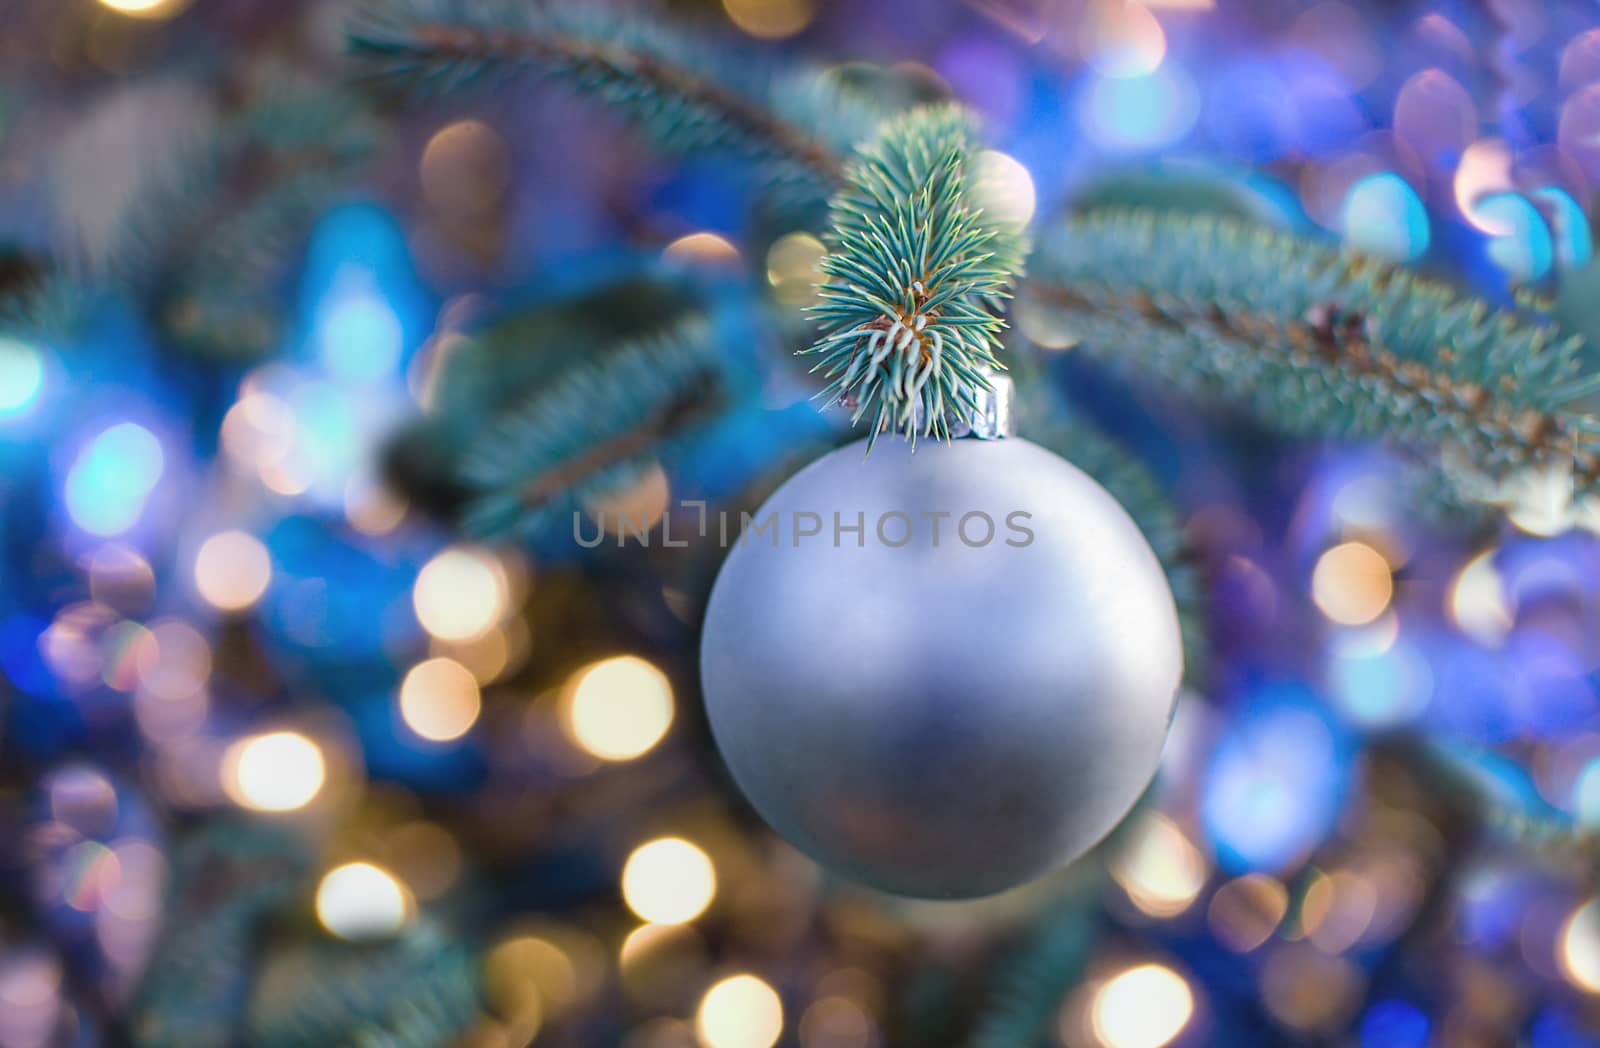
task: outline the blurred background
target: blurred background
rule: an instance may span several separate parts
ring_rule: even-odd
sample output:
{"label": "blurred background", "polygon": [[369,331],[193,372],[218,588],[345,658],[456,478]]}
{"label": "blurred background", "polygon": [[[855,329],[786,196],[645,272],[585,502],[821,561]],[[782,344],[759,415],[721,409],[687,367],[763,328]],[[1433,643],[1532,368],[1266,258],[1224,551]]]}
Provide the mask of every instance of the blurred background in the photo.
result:
{"label": "blurred background", "polygon": [[[1575,1047],[1600,1044],[1600,520],[1535,482],[1491,520],[1432,513],[1413,472],[1379,450],[1281,439],[1230,413],[1080,361],[1071,329],[1019,307],[1011,341],[1072,418],[1105,430],[1170,501],[1203,622],[1157,784],[1111,841],[1056,877],[974,904],[908,903],[837,880],[777,839],[739,797],[710,741],[697,689],[698,620],[721,554],[715,543],[574,542],[566,519],[522,521],[477,541],[448,463],[492,434],[496,384],[533,389],[569,364],[551,344],[602,339],[594,317],[637,329],[691,303],[714,324],[722,397],[703,423],[570,504],[695,531],[693,500],[736,514],[849,433],[796,362],[823,247],[814,229],[762,204],[740,165],[714,155],[667,156],[597,100],[528,75],[408,95],[370,85],[345,47],[352,4],[295,0],[2,0],[0,50],[0,1045],[519,1045],[744,1048],[1294,1045]],[[1020,219],[1104,202],[1226,212],[1414,265],[1501,304],[1530,289],[1573,331],[1596,328],[1590,209],[1600,178],[1600,10],[1588,2],[1327,0],[677,0],[643,9],[730,55],[812,63],[878,91],[964,99],[986,121],[988,198]]]}

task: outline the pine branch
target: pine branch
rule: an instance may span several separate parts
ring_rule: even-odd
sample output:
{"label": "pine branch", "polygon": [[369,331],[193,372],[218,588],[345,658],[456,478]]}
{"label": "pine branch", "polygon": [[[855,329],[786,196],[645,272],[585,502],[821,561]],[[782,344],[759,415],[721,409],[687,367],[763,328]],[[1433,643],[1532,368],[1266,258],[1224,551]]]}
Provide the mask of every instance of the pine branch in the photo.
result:
{"label": "pine branch", "polygon": [[264,1048],[297,1048],[314,1045],[383,1045],[392,1048],[443,1048],[456,1043],[478,1015],[479,991],[476,959],[463,947],[421,919],[390,940],[361,944],[325,940],[285,947],[266,961],[248,1012],[249,1043]]}
{"label": "pine branch", "polygon": [[833,200],[830,251],[822,263],[821,305],[814,307],[823,335],[810,351],[828,382],[821,396],[855,403],[854,421],[870,417],[873,439],[885,428],[948,437],[946,410],[976,410],[976,393],[990,387],[985,373],[1003,368],[995,356],[1005,324],[993,307],[1008,295],[1022,252],[1019,232],[989,225],[967,199],[973,152],[971,119],[957,106],[919,108],[886,124],[875,142],[862,147],[847,171],[845,187]]}
{"label": "pine branch", "polygon": [[256,949],[264,923],[299,890],[310,870],[309,859],[299,841],[281,829],[260,824],[221,822],[196,832],[177,849],[163,933],[132,1007],[134,1041],[143,1048],[221,1048],[236,1043],[236,1028],[254,975]]}
{"label": "pine branch", "polygon": [[720,416],[744,387],[727,349],[732,339],[747,341],[755,334],[740,305],[720,305],[684,275],[655,268],[494,319],[474,334],[451,337],[431,385],[426,416],[393,441],[385,457],[388,478],[413,503],[482,536],[532,538],[565,511],[628,486],[641,469],[671,453],[704,424]]}
{"label": "pine branch", "polygon": [[554,4],[521,0],[375,0],[349,33],[353,51],[373,61],[377,78],[441,94],[525,69],[568,81],[626,113],[661,145],[679,154],[721,149],[738,153],[769,168],[777,181],[796,184],[822,200],[843,173],[842,153],[870,133],[884,112],[865,96],[837,90],[827,77],[803,70],[773,71],[770,63],[741,63],[729,58],[735,47],[714,48],[639,14],[604,4]]}
{"label": "pine branch", "polygon": [[1050,909],[1040,914],[1016,952],[1001,963],[989,1001],[965,1042],[968,1048],[1031,1048],[1045,1041],[1045,1032],[1068,992],[1081,978],[1090,961],[1100,931],[1099,896],[1103,875],[1087,875]]}
{"label": "pine branch", "polygon": [[464,520],[467,530],[482,537],[535,534],[562,511],[625,488],[652,462],[699,426],[716,418],[727,405],[727,391],[710,324],[703,316],[692,315],[659,332],[611,349],[600,360],[578,364],[538,387],[502,417],[469,449],[458,474],[472,494]]}
{"label": "pine branch", "polygon": [[227,357],[254,356],[275,348],[281,306],[278,276],[286,258],[315,221],[347,189],[351,177],[371,153],[375,139],[356,100],[333,91],[271,93],[225,120],[181,161],[176,173],[129,203],[128,217],[105,260],[90,274],[94,279],[128,291],[138,298],[173,342],[194,352]]}
{"label": "pine branch", "polygon": [[1577,342],[1537,319],[1502,311],[1386,264],[1225,219],[1118,211],[1072,219],[1055,230],[1031,261],[1039,278],[1027,288],[1031,304],[1060,312],[1081,339],[1081,349],[1126,368],[1152,371],[1188,391],[1242,404],[1262,419],[1289,432],[1339,439],[1380,439],[1429,456],[1467,497],[1488,500],[1503,497],[1504,485],[1532,467],[1570,461],[1578,494],[1600,492],[1600,423],[1566,406],[1600,384],[1600,375],[1578,375]]}

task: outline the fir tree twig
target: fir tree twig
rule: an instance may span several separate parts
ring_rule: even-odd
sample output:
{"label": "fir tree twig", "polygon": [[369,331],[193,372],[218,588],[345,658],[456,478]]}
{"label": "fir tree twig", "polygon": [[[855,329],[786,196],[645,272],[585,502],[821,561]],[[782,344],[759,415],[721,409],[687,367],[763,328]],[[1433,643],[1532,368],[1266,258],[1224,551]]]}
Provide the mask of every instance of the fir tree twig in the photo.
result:
{"label": "fir tree twig", "polygon": [[678,153],[726,148],[777,170],[780,180],[804,183],[820,199],[843,177],[843,151],[870,132],[882,113],[864,99],[833,90],[814,72],[743,64],[637,12],[622,11],[609,4],[555,4],[501,0],[373,0],[349,33],[352,50],[372,60],[377,78],[436,92],[452,91],[496,75],[527,69],[569,81],[627,113],[662,145]]}
{"label": "fir tree twig", "polygon": [[1081,349],[1121,367],[1150,370],[1187,391],[1244,404],[1267,422],[1291,432],[1338,439],[1378,439],[1428,453],[1469,497],[1493,500],[1514,475],[1548,463],[1571,463],[1578,495],[1600,491],[1600,424],[1565,406],[1600,383],[1600,375],[1578,375],[1577,342],[1535,318],[1503,311],[1387,264],[1225,219],[1119,211],[1074,218],[1054,230],[1031,261],[1038,276],[1026,289],[1032,306],[1061,312],[1080,339]]}
{"label": "fir tree twig", "polygon": [[833,200],[830,251],[820,264],[825,277],[814,312],[821,324],[822,336],[810,350],[828,383],[820,396],[855,404],[854,421],[869,418],[872,438],[886,428],[948,437],[946,410],[976,410],[976,393],[989,388],[987,373],[1003,368],[995,356],[1005,324],[994,306],[1008,295],[1021,256],[1020,233],[988,224],[967,196],[974,153],[970,116],[956,106],[918,108],[886,124],[876,141],[862,148],[847,172],[845,187]]}

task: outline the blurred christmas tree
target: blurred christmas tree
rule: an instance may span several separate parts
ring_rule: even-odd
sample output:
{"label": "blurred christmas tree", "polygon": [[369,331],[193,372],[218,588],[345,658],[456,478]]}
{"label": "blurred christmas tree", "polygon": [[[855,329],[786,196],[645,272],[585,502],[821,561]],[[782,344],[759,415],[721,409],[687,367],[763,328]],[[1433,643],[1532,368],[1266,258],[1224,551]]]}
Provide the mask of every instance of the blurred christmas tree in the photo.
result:
{"label": "blurred christmas tree", "polygon": [[[1600,1042],[1600,900],[1594,897],[1600,800],[1600,380],[1580,337],[1594,328],[1590,203],[1600,169],[1600,16],[1579,2],[1215,4],[1119,0],[545,2],[441,0],[258,4],[235,0],[11,0],[0,35],[0,791],[0,1044],[805,1046],[1591,1045]],[[862,435],[947,439],[1003,369],[1016,384],[1020,432],[1087,471],[1128,510],[1164,568],[1184,632],[1186,683],[1156,782],[1111,838],[1057,874],[979,902],[915,902],[876,893],[813,863],[768,830],[733,786],[701,712],[698,640],[712,578],[758,504],[805,462]]]}

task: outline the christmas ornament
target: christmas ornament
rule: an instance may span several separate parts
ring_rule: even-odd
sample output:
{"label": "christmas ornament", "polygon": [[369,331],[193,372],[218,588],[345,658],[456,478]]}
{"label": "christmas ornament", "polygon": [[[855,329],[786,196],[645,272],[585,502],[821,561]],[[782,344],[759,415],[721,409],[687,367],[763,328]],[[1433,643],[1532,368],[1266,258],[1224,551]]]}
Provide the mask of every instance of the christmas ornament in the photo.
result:
{"label": "christmas ornament", "polygon": [[1004,890],[1070,861],[1094,845],[1123,818],[1155,774],[1183,663],[1175,607],[1159,562],[1121,505],[1087,475],[1052,453],[1021,438],[910,442],[884,435],[869,456],[864,441],[836,450],[791,478],[750,518],[720,572],[706,613],[701,670],[711,729],[734,777],[757,810],[791,843],[830,869],[883,890],[916,897],[975,897]]}

